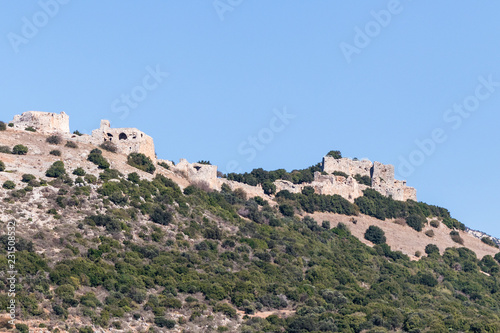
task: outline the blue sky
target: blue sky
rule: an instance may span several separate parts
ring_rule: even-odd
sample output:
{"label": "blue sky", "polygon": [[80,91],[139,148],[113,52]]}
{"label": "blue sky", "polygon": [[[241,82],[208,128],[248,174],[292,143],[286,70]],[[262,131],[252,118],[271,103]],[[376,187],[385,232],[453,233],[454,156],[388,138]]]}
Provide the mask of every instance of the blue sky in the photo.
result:
{"label": "blue sky", "polygon": [[69,113],[72,128],[88,133],[98,126],[101,118],[109,119],[114,127],[137,127],[154,137],[158,156],[167,159],[209,160],[223,171],[248,171],[257,167],[292,170],[316,164],[329,150],[340,149],[346,157],[366,158],[395,165],[398,174],[417,190],[419,200],[446,207],[467,226],[500,236],[497,202],[500,185],[499,168],[500,47],[498,43],[500,3],[491,1],[473,2],[362,1],[259,1],[237,0],[195,1],[97,1],[44,0],[5,2],[0,17],[0,90],[0,119],[9,120],[15,115],[29,110]]}

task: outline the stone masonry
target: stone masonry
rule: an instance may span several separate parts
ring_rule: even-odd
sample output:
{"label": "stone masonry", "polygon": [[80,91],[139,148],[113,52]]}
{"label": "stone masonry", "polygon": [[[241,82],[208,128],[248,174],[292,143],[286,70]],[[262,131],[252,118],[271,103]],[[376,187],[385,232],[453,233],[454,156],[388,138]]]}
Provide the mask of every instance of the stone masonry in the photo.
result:
{"label": "stone masonry", "polygon": [[11,123],[14,124],[14,129],[23,130],[28,127],[34,127],[38,132],[45,133],[61,133],[63,134],[70,133],[69,120],[69,116],[64,112],[59,113],[61,114],[36,111],[30,111],[22,113],[21,115],[16,115]]}
{"label": "stone masonry", "polygon": [[97,145],[108,141],[113,143],[118,147],[118,151],[124,154],[137,153],[141,153],[149,157],[155,162],[156,157],[153,138],[147,135],[143,132],[135,128],[111,128],[109,120],[101,120],[100,128],[92,131],[91,140],[92,138],[93,143]]}

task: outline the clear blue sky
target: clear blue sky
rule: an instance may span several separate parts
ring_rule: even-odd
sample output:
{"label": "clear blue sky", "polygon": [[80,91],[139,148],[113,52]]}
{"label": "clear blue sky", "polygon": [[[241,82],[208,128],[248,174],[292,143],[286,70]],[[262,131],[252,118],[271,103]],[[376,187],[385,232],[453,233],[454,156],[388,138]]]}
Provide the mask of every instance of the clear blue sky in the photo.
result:
{"label": "clear blue sky", "polygon": [[[316,164],[330,149],[340,149],[346,157],[366,158],[396,165],[399,174],[418,190],[419,200],[449,208],[454,216],[471,227],[500,237],[498,212],[500,120],[500,48],[500,3],[492,1],[442,1],[438,2],[396,1],[261,1],[239,0],[201,1],[95,1],[44,0],[38,1],[5,1],[0,15],[1,119],[10,120],[14,115],[30,110],[69,113],[72,128],[88,133],[98,126],[101,118],[109,119],[114,127],[137,127],[154,137],[158,157],[176,161],[184,157],[190,161],[209,160],[224,172],[234,168],[245,172],[257,167],[291,170]],[[416,139],[426,144],[419,149]]]}

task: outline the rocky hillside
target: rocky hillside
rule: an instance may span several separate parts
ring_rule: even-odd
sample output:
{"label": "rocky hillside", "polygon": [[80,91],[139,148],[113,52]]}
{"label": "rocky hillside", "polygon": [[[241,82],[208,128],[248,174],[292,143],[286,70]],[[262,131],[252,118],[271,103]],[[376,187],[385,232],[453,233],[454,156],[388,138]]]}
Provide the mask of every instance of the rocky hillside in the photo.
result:
{"label": "rocky hillside", "polygon": [[[0,331],[43,332],[383,332],[500,332],[499,253],[497,245],[486,235],[474,236],[444,208],[411,201],[396,201],[368,188],[352,202],[337,195],[318,194],[304,183],[299,194],[285,190],[259,197],[242,189],[224,185],[217,191],[173,168],[171,163],[158,163],[140,154],[124,155],[113,151],[113,145],[98,147],[73,140],[8,128],[0,133],[0,226],[2,230],[2,282]],[[15,263],[7,262],[12,240],[13,224],[15,228]],[[7,308],[15,299],[15,322],[12,326]],[[14,283],[6,278],[16,271]],[[6,292],[13,287],[15,296]]]}

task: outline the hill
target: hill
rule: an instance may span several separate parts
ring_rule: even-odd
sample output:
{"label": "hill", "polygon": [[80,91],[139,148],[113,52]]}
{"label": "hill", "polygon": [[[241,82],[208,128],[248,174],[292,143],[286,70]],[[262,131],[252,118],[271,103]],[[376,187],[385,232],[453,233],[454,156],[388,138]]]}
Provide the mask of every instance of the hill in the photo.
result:
{"label": "hill", "polygon": [[[345,171],[328,173],[317,166],[292,172],[258,170],[244,175],[216,175],[216,168],[205,161],[192,164],[182,161],[177,164],[140,153],[141,146],[132,146],[137,152],[126,153],[127,141],[102,141],[102,148],[92,138],[58,131],[46,133],[40,128],[26,131],[23,127],[6,127],[0,134],[0,183],[2,244],[0,260],[4,276],[0,304],[4,310],[15,300],[15,323],[18,331],[53,332],[408,332],[500,332],[499,250],[488,236],[482,241],[473,235],[445,209],[412,200],[396,200],[387,192],[414,195],[402,182],[395,187],[381,181],[390,179],[390,168],[378,165],[385,173],[376,181],[357,178]],[[12,331],[9,313],[4,311],[0,323],[2,331]],[[329,190],[338,192],[324,192],[325,181],[338,181]],[[359,166],[367,163],[342,162],[340,156],[337,163]],[[345,192],[346,188],[359,190],[355,196]]]}

